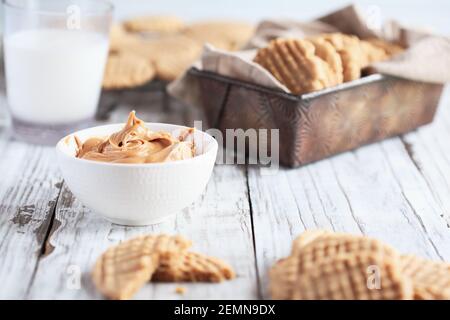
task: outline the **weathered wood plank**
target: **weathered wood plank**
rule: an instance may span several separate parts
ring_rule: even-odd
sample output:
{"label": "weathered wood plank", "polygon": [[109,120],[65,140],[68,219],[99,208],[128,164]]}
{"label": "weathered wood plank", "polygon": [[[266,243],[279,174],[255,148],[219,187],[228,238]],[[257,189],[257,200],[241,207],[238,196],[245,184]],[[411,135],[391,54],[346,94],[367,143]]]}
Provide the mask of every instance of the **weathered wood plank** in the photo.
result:
{"label": "weathered wood plank", "polygon": [[[257,298],[261,287],[263,296],[267,297],[267,271],[275,260],[288,254],[291,240],[305,229],[320,228],[365,234],[385,240],[400,250],[434,258],[450,259],[450,239],[447,225],[449,213],[449,148],[446,143],[450,133],[449,112],[442,107],[435,124],[408,135],[403,139],[395,138],[295,170],[282,170],[273,176],[261,176],[258,169],[218,165],[203,197],[168,222],[152,227],[135,228],[112,225],[83,207],[66,188],[62,192],[45,252],[40,261],[28,294],[28,298],[101,298],[91,285],[89,272],[97,256],[110,245],[138,234],[155,232],[180,233],[192,239],[199,251],[224,258],[238,270],[238,279],[219,285],[189,284],[186,296],[175,294],[176,284],[149,284],[137,295],[137,299],[151,299]],[[137,107],[144,120],[179,123],[196,118],[190,111],[175,107],[170,113],[162,113],[160,109]],[[120,122],[125,118],[130,108],[122,108],[113,113],[110,122]],[[252,237],[255,237],[258,275],[256,273]],[[76,272],[81,271],[81,288],[76,290]]]}
{"label": "weathered wood plank", "polygon": [[69,190],[64,186],[57,205],[51,232],[49,234],[43,255],[39,262],[35,277],[30,287],[27,299],[57,299],[100,298],[92,286],[87,266],[91,267],[100,251],[105,249],[114,242],[108,237],[113,225],[102,218],[92,213],[73,197]]}
{"label": "weathered wood plank", "polygon": [[[430,258],[441,259],[450,259],[450,236],[445,221],[441,218],[442,208],[434,199],[431,191],[413,163],[400,139],[395,138],[357,151],[353,154],[344,154],[341,161],[332,160],[336,176],[351,204],[353,214],[359,219],[362,230],[365,234],[383,239],[405,253],[413,253]],[[375,148],[379,152],[365,152]]]}
{"label": "weathered wood plank", "polygon": [[[156,226],[153,230],[157,232],[169,231],[183,234],[192,239],[194,243],[194,249],[208,254],[222,258],[233,266],[237,273],[237,278],[232,281],[228,281],[221,284],[193,284],[187,285],[188,291],[182,298],[195,299],[253,299],[258,297],[255,263],[249,202],[244,167],[222,165],[216,167],[212,178],[203,197],[192,206],[176,217],[171,225]],[[159,299],[167,297],[174,298],[181,298],[173,292],[174,285],[164,285],[158,284],[152,288],[147,287],[137,298],[152,298]]]}
{"label": "weathered wood plank", "polygon": [[434,123],[415,132],[406,135],[403,140],[410,153],[413,160],[432,192],[434,197],[443,209],[442,216],[450,227],[450,145],[449,141],[450,133],[450,88],[447,88],[435,119]]}
{"label": "weathered wood plank", "polygon": [[12,298],[16,299],[25,297],[29,285],[33,278],[35,270],[47,232],[57,198],[60,192],[61,180],[57,171],[53,148],[28,145],[20,142],[9,140],[8,133],[4,132],[1,141],[2,157],[0,157],[0,171],[2,176],[0,180],[0,278],[2,285],[0,291],[0,299]]}
{"label": "weathered wood plank", "polygon": [[[245,174],[244,168],[233,166],[216,166],[213,176],[203,196],[191,206],[168,221],[159,225],[146,227],[123,227],[109,223],[82,206],[71,194],[68,190],[64,189],[57,207],[55,220],[49,241],[47,255],[40,260],[39,267],[30,290],[29,298],[62,299],[70,298],[81,299],[101,298],[92,286],[89,274],[96,258],[110,245],[139,234],[158,233],[182,234],[194,241],[194,250],[222,258],[230,263],[237,271],[237,279],[220,284],[182,284],[188,289],[185,295],[181,296],[175,293],[175,284],[149,284],[138,293],[136,299],[175,299],[179,298],[194,299],[235,299],[239,298],[248,299],[257,298],[256,285],[257,281],[256,276],[249,204],[247,196]],[[82,276],[80,289],[74,289],[72,271],[80,271]]]}

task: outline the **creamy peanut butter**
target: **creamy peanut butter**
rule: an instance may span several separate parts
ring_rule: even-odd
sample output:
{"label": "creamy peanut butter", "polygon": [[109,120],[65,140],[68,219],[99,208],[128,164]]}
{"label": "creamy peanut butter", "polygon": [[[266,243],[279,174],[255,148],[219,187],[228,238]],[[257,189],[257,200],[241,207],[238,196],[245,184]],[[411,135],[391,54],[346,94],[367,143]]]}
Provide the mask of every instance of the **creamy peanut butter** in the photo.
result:
{"label": "creamy peanut butter", "polygon": [[105,162],[122,163],[150,163],[174,161],[186,159],[194,157],[195,153],[195,147],[193,141],[184,141],[194,130],[194,128],[188,128],[177,138],[173,137],[170,133],[162,131],[158,132],[152,131],[146,127],[143,121],[137,118],[134,111],[129,114],[127,122],[123,129],[114,133],[108,137],[94,137],[87,139],[83,144],[76,136],[77,150],[76,157],[86,159]]}

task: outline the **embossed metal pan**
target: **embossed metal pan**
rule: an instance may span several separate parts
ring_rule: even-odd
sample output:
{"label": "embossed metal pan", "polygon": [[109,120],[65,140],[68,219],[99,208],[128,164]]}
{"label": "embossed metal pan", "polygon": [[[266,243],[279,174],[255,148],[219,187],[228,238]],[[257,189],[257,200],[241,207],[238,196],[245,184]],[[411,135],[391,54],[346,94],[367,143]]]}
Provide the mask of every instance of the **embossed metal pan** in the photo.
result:
{"label": "embossed metal pan", "polygon": [[298,96],[229,78],[192,68],[188,71],[189,80],[194,82],[198,94],[209,126],[220,130],[240,128],[246,130],[250,128],[279,129],[279,158],[282,165],[293,167],[304,165],[346,151],[393,136],[399,135],[431,122],[435,114],[443,88],[442,85],[418,82],[376,74],[366,76],[358,80],[320,91]]}

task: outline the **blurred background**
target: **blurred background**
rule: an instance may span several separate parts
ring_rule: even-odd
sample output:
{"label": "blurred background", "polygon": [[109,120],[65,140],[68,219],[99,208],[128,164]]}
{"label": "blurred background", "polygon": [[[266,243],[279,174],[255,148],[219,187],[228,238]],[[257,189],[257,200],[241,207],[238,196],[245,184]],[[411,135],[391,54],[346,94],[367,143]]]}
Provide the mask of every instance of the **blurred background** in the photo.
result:
{"label": "blurred background", "polygon": [[394,17],[403,23],[423,26],[450,35],[450,23],[449,19],[450,1],[446,0],[435,0],[431,1],[423,0],[356,0],[352,1],[344,0],[247,0],[225,0],[221,1],[201,0],[112,0],[116,8],[115,19],[120,20],[142,14],[175,14],[188,21],[200,19],[227,18],[232,18],[255,22],[265,18],[287,17],[301,20],[310,19],[340,7],[353,3],[360,5],[370,12],[377,10],[372,7],[377,5],[381,11],[382,16],[387,18]]}
{"label": "blurred background", "polygon": [[[169,97],[166,91],[166,84],[176,79],[200,56],[203,43],[208,42],[223,50],[237,50],[243,47],[254,31],[253,27],[261,20],[283,18],[299,21],[309,21],[353,3],[359,7],[361,13],[366,16],[367,21],[379,26],[384,20],[395,19],[404,25],[417,27],[439,34],[450,35],[450,24],[448,16],[450,9],[450,0],[399,0],[395,1],[381,0],[276,0],[225,0],[221,1],[201,0],[108,0],[115,5],[114,13],[115,27],[110,35],[110,50],[96,120],[119,122],[123,120],[130,109],[151,109],[154,113],[150,118],[172,123],[173,119],[159,118],[163,112],[170,110],[188,113],[185,108]],[[184,33],[189,39],[170,38],[169,33],[160,32],[156,38],[148,37],[147,30],[131,30],[118,22],[142,16],[163,16],[166,15],[179,17],[183,26],[203,21],[234,20],[244,22],[250,32],[241,39],[235,36],[245,34],[241,25],[234,30],[228,25],[217,30],[211,30],[211,24],[189,28]],[[117,78],[124,78],[114,67],[114,63],[128,53],[134,53],[133,67],[139,63],[153,66],[156,70],[156,75],[150,75],[137,83],[117,84]],[[4,82],[0,76],[0,126],[8,123]],[[111,65],[112,76],[108,77],[108,65]],[[195,113],[189,112],[193,118],[200,117]],[[191,119],[185,116],[183,122],[188,123]],[[111,116],[113,110],[123,110],[123,112],[116,112]],[[25,90],[20,90],[20,97]],[[23,126],[28,130],[28,124]]]}

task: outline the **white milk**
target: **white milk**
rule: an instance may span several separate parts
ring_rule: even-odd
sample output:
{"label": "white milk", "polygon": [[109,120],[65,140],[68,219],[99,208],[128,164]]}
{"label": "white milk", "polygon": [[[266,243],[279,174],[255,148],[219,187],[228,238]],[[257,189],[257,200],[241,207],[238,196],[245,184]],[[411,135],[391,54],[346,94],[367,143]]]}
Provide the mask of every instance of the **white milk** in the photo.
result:
{"label": "white milk", "polygon": [[79,121],[92,117],[95,113],[97,106],[108,48],[108,41],[106,37],[96,33],[53,29],[37,29],[18,32],[6,37],[4,41],[5,62],[8,99],[9,106],[13,117],[20,120],[38,124],[63,124]]}

